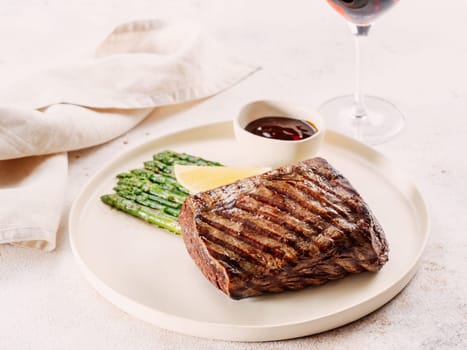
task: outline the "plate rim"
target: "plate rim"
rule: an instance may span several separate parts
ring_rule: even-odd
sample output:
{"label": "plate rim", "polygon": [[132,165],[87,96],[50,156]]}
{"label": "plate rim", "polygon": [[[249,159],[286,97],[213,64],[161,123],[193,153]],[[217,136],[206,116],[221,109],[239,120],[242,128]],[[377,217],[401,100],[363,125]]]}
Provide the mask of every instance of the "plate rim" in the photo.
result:
{"label": "plate rim", "polygon": [[[177,137],[188,132],[198,132],[208,128],[226,128],[232,124],[228,120],[219,122],[207,123],[178,130],[154,137],[135,145],[104,163],[99,169],[82,187],[74,199],[70,208],[68,219],[68,235],[72,252],[81,272],[94,289],[105,299],[121,310],[139,319],[165,329],[192,336],[212,339],[234,341],[271,341],[294,338],[319,333],[336,328],[357,320],[375,311],[387,303],[406,287],[417,271],[430,236],[430,219],[427,205],[419,189],[411,179],[404,173],[387,157],[380,152],[369,146],[338,132],[328,129],[325,133],[325,142],[331,142],[336,139],[359,150],[359,154],[366,158],[370,156],[377,157],[385,163],[390,165],[392,170],[415,190],[417,205],[417,211],[422,213],[420,233],[422,238],[419,245],[418,254],[413,257],[411,264],[397,282],[388,286],[378,294],[372,296],[362,302],[357,302],[338,311],[330,312],[317,318],[289,322],[264,325],[239,325],[224,323],[201,321],[168,313],[145,305],[119,292],[101,280],[84,261],[79,252],[75,240],[74,227],[79,218],[79,207],[85,205],[87,194],[93,187],[94,183],[98,184],[101,177],[124,159],[155,142],[162,142],[166,139]],[[339,322],[329,322],[334,318],[338,318]],[[324,324],[316,326],[312,324],[322,322]],[[224,331],[215,333],[213,330]],[[149,315],[151,312],[157,316]]]}

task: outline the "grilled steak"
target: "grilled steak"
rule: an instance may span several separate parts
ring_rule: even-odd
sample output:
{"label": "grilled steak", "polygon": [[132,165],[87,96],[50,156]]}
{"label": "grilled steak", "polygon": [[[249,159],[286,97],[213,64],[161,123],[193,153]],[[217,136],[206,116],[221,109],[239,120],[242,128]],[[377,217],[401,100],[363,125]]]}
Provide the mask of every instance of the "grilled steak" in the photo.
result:
{"label": "grilled steak", "polygon": [[204,275],[217,287],[232,298],[237,299],[260,295],[265,293],[299,289],[309,285],[319,285],[331,280],[339,279],[349,274],[365,271],[377,272],[387,260],[388,248],[383,230],[367,205],[345,177],[322,158],[313,158],[188,197],[184,203],[179,218],[187,250]]}

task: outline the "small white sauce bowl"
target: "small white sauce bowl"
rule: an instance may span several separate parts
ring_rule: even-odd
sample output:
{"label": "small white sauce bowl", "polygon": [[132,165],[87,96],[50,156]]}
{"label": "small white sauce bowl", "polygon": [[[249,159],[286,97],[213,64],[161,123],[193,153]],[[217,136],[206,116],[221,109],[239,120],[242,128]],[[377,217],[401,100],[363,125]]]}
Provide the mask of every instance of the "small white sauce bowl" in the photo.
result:
{"label": "small white sauce bowl", "polygon": [[[324,122],[322,117],[315,111],[308,111],[299,109],[285,102],[269,100],[260,100],[249,103],[243,107],[233,121],[234,133],[240,149],[245,158],[245,165],[254,166],[266,166],[277,167],[289,164],[315,156],[318,152],[324,137]],[[310,122],[316,127],[317,132],[310,137],[300,140],[283,140],[268,138],[253,134],[244,128],[251,122],[259,118],[275,116],[292,118]]]}

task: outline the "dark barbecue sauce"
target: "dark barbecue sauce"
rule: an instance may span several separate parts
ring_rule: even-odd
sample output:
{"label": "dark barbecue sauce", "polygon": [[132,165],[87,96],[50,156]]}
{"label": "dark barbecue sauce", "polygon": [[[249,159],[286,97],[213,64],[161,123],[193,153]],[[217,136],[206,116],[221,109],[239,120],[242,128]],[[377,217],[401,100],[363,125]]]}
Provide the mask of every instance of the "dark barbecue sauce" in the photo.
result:
{"label": "dark barbecue sauce", "polygon": [[315,134],[318,130],[312,123],[307,121],[285,117],[273,116],[269,116],[260,118],[249,123],[245,128],[248,131],[256,135],[267,138],[283,140],[290,140],[295,141],[305,139]]}

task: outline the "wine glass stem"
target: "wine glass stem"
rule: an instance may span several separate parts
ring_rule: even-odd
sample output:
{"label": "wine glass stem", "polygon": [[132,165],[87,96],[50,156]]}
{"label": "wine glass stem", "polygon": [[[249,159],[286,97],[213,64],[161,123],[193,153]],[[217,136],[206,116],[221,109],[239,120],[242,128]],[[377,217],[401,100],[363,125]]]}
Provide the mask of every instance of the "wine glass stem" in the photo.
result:
{"label": "wine glass stem", "polygon": [[352,25],[351,28],[353,35],[354,33],[355,49],[355,83],[354,100],[355,108],[354,115],[356,119],[361,120],[367,116],[366,109],[364,102],[364,96],[362,92],[362,88],[361,53],[361,42],[368,34],[370,26],[360,26]]}

